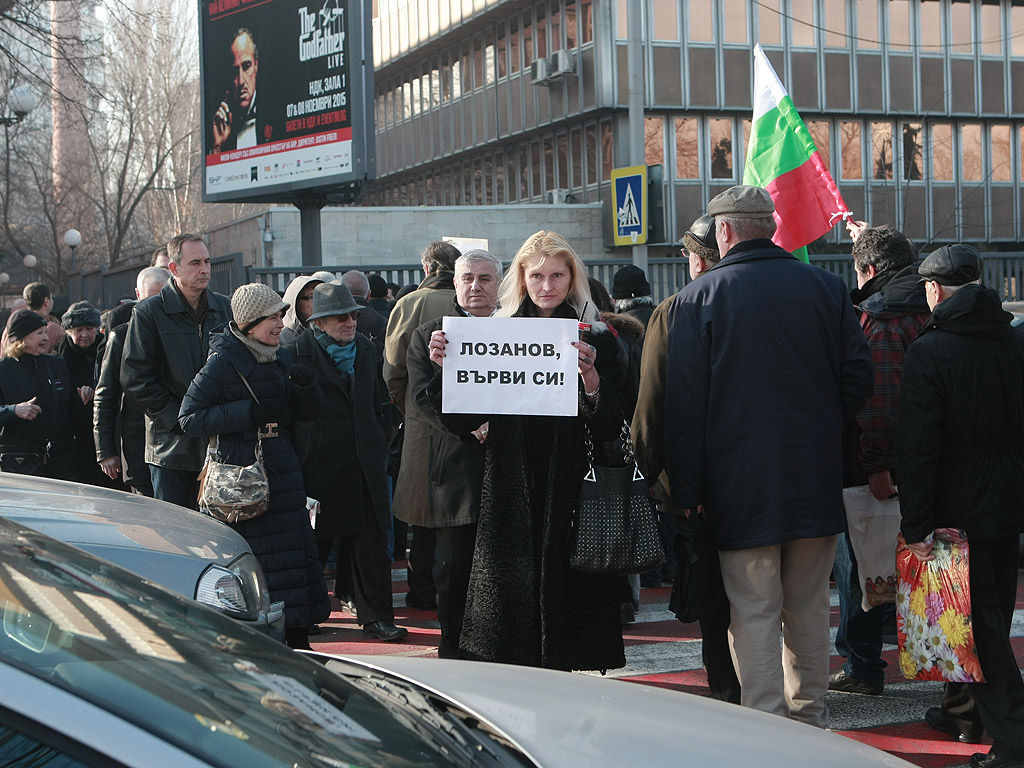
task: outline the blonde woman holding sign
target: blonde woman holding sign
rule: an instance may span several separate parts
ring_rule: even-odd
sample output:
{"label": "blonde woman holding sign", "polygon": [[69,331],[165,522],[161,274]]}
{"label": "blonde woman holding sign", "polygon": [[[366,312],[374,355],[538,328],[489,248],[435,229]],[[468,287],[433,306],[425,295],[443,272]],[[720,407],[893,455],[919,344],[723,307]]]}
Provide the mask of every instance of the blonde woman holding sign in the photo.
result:
{"label": "blonde woman holding sign", "polygon": [[[619,392],[623,374],[616,337],[598,319],[590,298],[585,266],[566,240],[555,232],[539,231],[527,239],[516,255],[499,289],[500,316],[579,319],[582,338],[573,344],[579,352],[578,416],[486,415],[440,414],[451,431],[466,436],[475,433],[486,445],[484,480],[474,560],[459,651],[464,658],[568,670],[604,670],[625,666],[619,607],[631,597],[623,577],[585,574],[569,569],[565,546],[587,462],[584,427],[588,425],[595,444],[616,438],[624,421]],[[444,357],[445,335],[438,330],[430,339],[430,358],[441,366]],[[441,411],[441,378],[438,374],[426,391],[437,412]]]}

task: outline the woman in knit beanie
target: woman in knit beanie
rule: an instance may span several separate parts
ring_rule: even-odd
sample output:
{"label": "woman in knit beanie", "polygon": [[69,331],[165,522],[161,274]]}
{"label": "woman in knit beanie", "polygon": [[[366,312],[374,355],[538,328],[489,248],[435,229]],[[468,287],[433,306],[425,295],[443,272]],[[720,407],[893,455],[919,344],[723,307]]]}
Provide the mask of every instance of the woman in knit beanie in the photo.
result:
{"label": "woman in knit beanie", "polygon": [[248,541],[266,576],[273,601],[285,601],[285,640],[290,647],[309,648],[308,635],[311,626],[330,617],[330,603],[307,510],[301,465],[291,442],[293,422],[316,420],[322,402],[310,369],[293,365],[289,355],[279,349],[284,313],[288,306],[275,291],[260,282],[240,286],[231,297],[233,322],[210,338],[210,358],[192,382],[182,402],[178,423],[187,435],[219,436],[218,452],[223,462],[244,466],[253,463],[258,439],[270,485],[270,507],[263,516],[230,524]]}

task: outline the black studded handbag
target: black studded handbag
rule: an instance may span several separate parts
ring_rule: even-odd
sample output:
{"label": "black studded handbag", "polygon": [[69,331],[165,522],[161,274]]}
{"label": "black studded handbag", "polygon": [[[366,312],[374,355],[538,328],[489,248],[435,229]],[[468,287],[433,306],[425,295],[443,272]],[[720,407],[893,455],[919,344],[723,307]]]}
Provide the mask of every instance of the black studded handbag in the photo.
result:
{"label": "black studded handbag", "polygon": [[622,430],[623,466],[609,467],[595,464],[592,438],[587,427],[586,435],[589,469],[583,479],[567,548],[569,565],[575,570],[591,573],[624,574],[642,573],[660,565],[665,558],[657,526],[657,515],[655,503],[649,492],[646,481],[635,462],[629,424],[624,422]]}

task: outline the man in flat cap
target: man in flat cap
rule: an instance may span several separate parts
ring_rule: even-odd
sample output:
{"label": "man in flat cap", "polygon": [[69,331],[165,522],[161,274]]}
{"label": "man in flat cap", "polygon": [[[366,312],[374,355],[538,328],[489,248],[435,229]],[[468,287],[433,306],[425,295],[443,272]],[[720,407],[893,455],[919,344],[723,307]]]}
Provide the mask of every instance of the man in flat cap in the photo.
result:
{"label": "man in flat cap", "polygon": [[[666,465],[673,505],[705,515],[718,548],[726,594],[731,605],[729,639],[740,682],[741,704],[821,727],[827,726],[826,694],[829,671],[829,578],[838,534],[846,527],[842,495],[842,432],[871,392],[873,369],[869,348],[841,278],[803,263],[771,242],[776,227],[770,195],[759,187],[737,185],[711,200],[706,213],[713,217],[721,261],[677,294],[669,310],[665,416]],[[785,655],[779,649],[779,623],[785,638]]]}
{"label": "man in flat cap", "polygon": [[[970,549],[971,620],[980,664],[986,683],[968,684],[985,730],[994,739],[990,752],[973,754],[969,764],[974,768],[1024,768],[1024,685],[1009,637],[1017,592],[1018,535],[1024,526],[1024,353],[1024,337],[1010,325],[1012,315],[1002,309],[997,291],[980,286],[980,256],[974,247],[958,244],[937,249],[917,269],[925,283],[926,297],[934,313],[917,339],[908,349],[904,365],[896,435],[896,454],[903,536],[919,560],[933,559],[931,534],[938,527],[965,529]],[[963,724],[948,723],[962,732]]]}

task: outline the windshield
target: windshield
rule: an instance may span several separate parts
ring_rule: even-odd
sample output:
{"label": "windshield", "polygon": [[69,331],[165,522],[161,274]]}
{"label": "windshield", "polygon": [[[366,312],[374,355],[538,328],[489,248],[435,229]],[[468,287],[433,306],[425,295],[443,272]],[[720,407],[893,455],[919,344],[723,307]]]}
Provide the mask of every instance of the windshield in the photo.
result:
{"label": "windshield", "polygon": [[4,627],[0,633],[0,661],[38,676],[129,721],[213,765],[234,766],[448,766],[469,762],[453,758],[445,741],[384,702],[313,661],[218,614],[149,584],[123,570],[0,518],[0,602]]}

